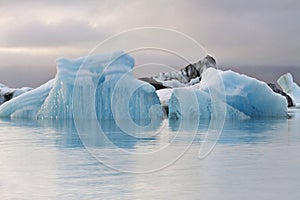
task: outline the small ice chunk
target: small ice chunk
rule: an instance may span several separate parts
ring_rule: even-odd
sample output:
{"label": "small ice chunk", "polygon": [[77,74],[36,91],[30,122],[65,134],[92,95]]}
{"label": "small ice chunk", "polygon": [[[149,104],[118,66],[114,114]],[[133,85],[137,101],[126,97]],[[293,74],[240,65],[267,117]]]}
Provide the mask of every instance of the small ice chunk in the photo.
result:
{"label": "small ice chunk", "polygon": [[293,80],[293,78],[291,74],[289,73],[285,73],[287,74],[282,75],[277,81],[280,86],[284,92],[290,95],[290,96],[293,100],[297,106],[298,108],[300,105],[300,88]]}

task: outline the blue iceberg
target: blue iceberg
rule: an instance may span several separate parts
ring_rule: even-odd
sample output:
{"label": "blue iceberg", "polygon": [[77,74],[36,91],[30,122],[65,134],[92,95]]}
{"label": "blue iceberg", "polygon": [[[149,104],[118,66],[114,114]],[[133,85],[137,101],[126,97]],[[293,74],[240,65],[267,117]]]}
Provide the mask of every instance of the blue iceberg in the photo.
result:
{"label": "blue iceberg", "polygon": [[73,60],[62,58],[57,60],[57,73],[55,78],[47,83],[7,102],[0,106],[0,117],[30,118],[45,119],[63,119],[82,118],[87,119],[91,118],[106,119],[149,119],[154,117],[161,118],[163,114],[159,99],[153,86],[145,82],[135,79],[132,72],[134,65],[134,59],[121,51],[117,51],[116,53],[93,55]]}
{"label": "blue iceberg", "polygon": [[169,101],[169,118],[173,119],[180,118],[191,118],[195,117],[210,118],[215,117],[213,118],[223,117],[227,119],[263,118],[276,118],[287,117],[287,100],[282,96],[273,92],[271,88],[265,83],[244,75],[242,75],[232,71],[223,71],[212,68],[209,68],[203,73],[201,82],[193,86],[190,86],[189,89],[185,88],[179,88],[174,90],[174,92]]}
{"label": "blue iceberg", "polygon": [[223,118],[228,119],[239,119],[237,120],[249,119],[249,116],[227,104],[219,99],[212,99],[210,95],[206,92],[198,89],[194,87],[189,87],[187,88],[179,88],[175,89],[169,101],[169,119],[174,120],[181,119],[185,120],[202,119],[219,119]]}

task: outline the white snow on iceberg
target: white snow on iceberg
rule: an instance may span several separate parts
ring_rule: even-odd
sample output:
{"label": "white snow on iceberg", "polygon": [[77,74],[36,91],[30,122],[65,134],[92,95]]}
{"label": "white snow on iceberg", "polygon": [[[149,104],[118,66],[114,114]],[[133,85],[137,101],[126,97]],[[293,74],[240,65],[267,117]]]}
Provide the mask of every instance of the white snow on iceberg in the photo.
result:
{"label": "white snow on iceberg", "polygon": [[160,102],[162,106],[167,107],[169,103],[169,101],[173,93],[173,90],[175,89],[169,88],[164,88],[166,89],[161,89],[156,91],[159,97]]}
{"label": "white snow on iceberg", "polygon": [[289,73],[287,73],[283,75],[277,81],[280,86],[285,93],[289,94],[291,98],[292,98],[294,102],[297,106],[298,108],[300,105],[300,88],[293,80],[293,78],[291,74]]}

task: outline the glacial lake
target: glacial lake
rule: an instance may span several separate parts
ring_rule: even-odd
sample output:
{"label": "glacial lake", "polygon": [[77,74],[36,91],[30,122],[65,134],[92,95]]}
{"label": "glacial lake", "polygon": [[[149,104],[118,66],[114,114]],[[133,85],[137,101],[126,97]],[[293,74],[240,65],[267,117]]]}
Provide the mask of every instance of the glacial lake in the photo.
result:
{"label": "glacial lake", "polygon": [[[290,113],[292,117],[287,119],[228,121],[219,130],[209,127],[209,122],[201,121],[196,127],[194,122],[181,122],[164,120],[145,130],[120,129],[116,123],[111,121],[104,121],[99,124],[100,129],[91,121],[81,123],[69,120],[45,121],[6,119],[0,119],[0,200],[13,199],[60,199],[64,200],[73,199],[83,200],[96,199],[244,199],[300,199],[300,109],[291,109]],[[207,137],[207,133],[211,128],[217,137]],[[209,146],[205,153],[205,145]]]}

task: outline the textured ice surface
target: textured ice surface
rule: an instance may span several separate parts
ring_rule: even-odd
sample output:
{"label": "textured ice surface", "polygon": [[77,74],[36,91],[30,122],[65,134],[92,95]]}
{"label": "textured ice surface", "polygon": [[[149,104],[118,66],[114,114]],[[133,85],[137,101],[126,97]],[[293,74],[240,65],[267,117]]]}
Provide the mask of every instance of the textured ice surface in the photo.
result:
{"label": "textured ice surface", "polygon": [[154,105],[159,105],[155,108],[154,106],[152,109],[159,109],[157,110],[151,110],[151,112],[161,113],[159,117],[162,117],[162,111],[159,100],[154,87],[147,83],[136,79],[133,76],[132,69],[134,65],[134,61],[132,57],[125,55],[127,56],[123,56],[107,67],[103,73],[103,76],[99,79],[96,95],[97,102],[96,107],[98,118],[107,119],[115,118],[120,119],[124,118],[141,119],[149,119],[149,113],[150,108]]}
{"label": "textured ice surface", "polygon": [[287,103],[284,97],[275,93],[269,88],[267,84],[245,75],[242,75],[232,71],[223,71],[212,68],[209,68],[203,73],[201,82],[189,88],[176,89],[169,102],[169,118],[178,118],[178,116],[183,116],[182,111],[185,110],[185,114],[188,118],[197,117],[198,115],[203,118],[219,117],[220,113],[223,114],[225,109],[227,111],[224,117],[233,119],[249,117],[252,118],[264,118],[287,117]]}
{"label": "textured ice surface", "polygon": [[248,119],[249,117],[243,113],[222,101],[218,99],[213,101],[210,95],[206,92],[193,87],[189,87],[185,88],[176,88],[173,93],[169,101],[169,118],[172,119],[215,119],[221,118],[230,119]]}
{"label": "textured ice surface", "polygon": [[62,59],[58,60],[58,71],[55,84],[44,104],[39,112],[39,117],[57,119],[64,118],[74,118],[72,117],[82,118],[115,119],[129,119],[127,118],[138,119],[149,119],[149,111],[155,112],[149,108],[157,104],[156,108],[158,113],[163,111],[159,104],[159,99],[155,92],[155,88],[149,84],[135,79],[132,73],[132,69],[134,65],[134,59],[130,56],[120,51],[109,54],[95,55],[74,60]]}
{"label": "textured ice surface", "polygon": [[290,95],[290,96],[293,100],[297,106],[298,108],[300,105],[300,88],[293,80],[292,74],[288,73],[283,75],[277,81],[280,86],[284,92],[285,92]]}
{"label": "textured ice surface", "polygon": [[[38,113],[38,118],[57,119],[62,119],[73,118],[73,92],[75,80],[76,78],[80,79],[80,85],[85,92],[87,96],[88,86],[94,83],[89,82],[94,78],[97,78],[102,72],[105,66],[103,66],[111,60],[109,55],[98,56],[84,57],[73,60],[62,58],[57,60],[57,72],[54,85],[42,106]],[[90,107],[92,108],[95,106],[90,104],[85,104],[88,102],[82,102],[80,107],[78,109],[84,110]],[[81,66],[85,61],[85,68],[83,67],[79,74],[78,72]],[[82,95],[76,100],[80,101],[84,99]],[[82,116],[83,118],[86,116]]]}

